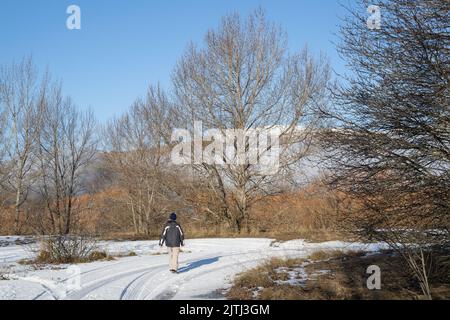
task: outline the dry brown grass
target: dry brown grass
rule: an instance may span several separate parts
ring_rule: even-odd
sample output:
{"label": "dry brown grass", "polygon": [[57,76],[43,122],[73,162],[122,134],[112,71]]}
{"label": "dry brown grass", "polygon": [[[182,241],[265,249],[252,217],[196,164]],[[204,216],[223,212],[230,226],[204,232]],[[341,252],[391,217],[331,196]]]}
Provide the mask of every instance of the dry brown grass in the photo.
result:
{"label": "dry brown grass", "polygon": [[[315,262],[327,260],[334,258],[336,258],[344,255],[344,252],[340,250],[331,250],[327,251],[321,250],[320,251],[316,251],[309,255],[308,258],[310,260]],[[350,253],[347,253],[348,256]],[[355,254],[356,253],[351,253],[353,254]]]}
{"label": "dry brown grass", "polygon": [[133,233],[129,232],[121,232],[117,233],[111,233],[103,235],[100,237],[102,240],[109,241],[141,241],[154,240],[158,240],[159,238],[159,234],[155,233],[150,235],[146,235],[142,234],[137,235]]}
{"label": "dry brown grass", "polygon": [[[290,270],[301,265],[306,260],[290,260],[286,261],[277,259],[268,262],[257,268],[244,273],[237,277],[227,296],[229,299],[246,300],[260,299],[265,300],[394,300],[400,299],[405,300],[418,299],[422,298],[418,284],[411,275],[407,274],[401,258],[389,251],[367,256],[364,252],[357,252],[344,253],[337,251],[326,252],[320,251],[313,254],[308,258],[309,263],[303,264],[304,270],[309,276],[302,286],[276,283],[277,280],[286,280],[287,273],[274,272],[278,269],[283,268]],[[382,271],[382,290],[368,290],[366,283],[368,276],[365,271],[369,265],[378,265]],[[434,299],[450,299],[450,284],[446,278],[434,281],[431,285]],[[330,272],[321,273],[324,269]],[[255,292],[259,294],[255,297]]]}
{"label": "dry brown grass", "polygon": [[281,297],[282,293],[292,298],[296,297],[296,293],[288,286],[274,286],[274,281],[281,280],[285,282],[287,274],[282,272],[279,273],[275,271],[280,268],[292,268],[301,264],[305,260],[299,259],[292,259],[286,260],[274,258],[258,267],[238,275],[234,282],[234,283],[228,294],[228,298],[235,300],[250,300],[254,298],[253,293],[255,291],[259,288],[263,288],[262,292],[260,293],[264,300],[267,300],[271,292],[274,296]]}
{"label": "dry brown grass", "polygon": [[[250,230],[245,230],[241,233],[236,233],[224,222],[212,221],[205,213],[195,212],[194,217],[178,211],[180,221],[188,238],[192,239],[201,238],[220,238],[257,237],[272,238],[282,241],[297,239],[306,239],[315,242],[333,240],[351,240],[348,236],[337,230],[335,221],[336,209],[335,196],[325,189],[318,183],[313,184],[302,191],[265,197],[251,208]],[[120,204],[123,197],[123,190],[112,188],[105,191],[83,196],[78,199],[82,208],[89,208],[89,210],[81,210],[76,217],[78,231],[82,229],[85,234],[95,235],[107,240],[157,240],[165,222],[164,218],[159,222],[155,224],[149,234],[135,234],[129,208]],[[29,210],[32,214],[28,217],[27,221],[21,221],[23,234],[32,234],[35,230],[39,230],[40,207],[32,207],[31,203]],[[1,208],[0,234],[11,234],[13,229],[14,213],[11,208]]]}
{"label": "dry brown grass", "polygon": [[94,251],[85,257],[72,257],[64,259],[56,259],[47,251],[41,250],[35,259],[27,260],[29,259],[20,260],[18,264],[27,265],[42,265],[53,264],[51,265],[68,264],[89,263],[97,261],[111,261],[115,259],[115,258],[104,251]]}
{"label": "dry brown grass", "polygon": [[[322,242],[335,240],[350,241],[354,240],[349,236],[337,231],[327,230],[314,230],[298,227],[297,231],[284,232],[283,230],[276,231],[264,232],[253,229],[249,232],[237,233],[224,226],[211,228],[207,227],[186,225],[181,221],[180,222],[188,239],[226,238],[270,238],[279,241],[285,241],[303,239],[314,242]],[[159,234],[155,233],[150,235],[135,235],[131,233],[113,233],[101,237],[102,240],[121,241],[159,240]]]}

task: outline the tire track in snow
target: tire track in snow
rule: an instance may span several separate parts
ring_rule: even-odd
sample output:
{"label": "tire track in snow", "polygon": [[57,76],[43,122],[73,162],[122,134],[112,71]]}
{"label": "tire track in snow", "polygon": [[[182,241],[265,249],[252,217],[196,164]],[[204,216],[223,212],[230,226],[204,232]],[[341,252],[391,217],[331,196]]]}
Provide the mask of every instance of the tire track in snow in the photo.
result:
{"label": "tire track in snow", "polygon": [[[298,256],[302,256],[307,254],[307,251],[299,250],[288,250],[276,251],[257,250],[249,252],[235,253],[221,256],[221,258],[242,257],[243,259],[236,258],[231,260],[231,261],[212,268],[211,267],[202,270],[201,267],[194,269],[189,273],[176,275],[173,279],[158,285],[144,297],[136,297],[145,300],[162,300],[160,299],[168,300],[174,298],[182,287],[187,285],[190,282],[209,274],[219,272],[218,278],[224,273],[220,272],[225,269],[229,269],[235,267],[236,272],[234,274],[245,271],[248,267],[248,265],[254,266],[255,262],[258,263],[265,261],[275,256],[275,253],[282,253],[286,254],[289,251],[293,252]],[[213,258],[213,256],[206,256],[196,261],[200,260]],[[254,253],[262,254],[261,258],[255,258]]]}
{"label": "tire track in snow", "polygon": [[[147,273],[154,269],[162,267],[160,266],[154,267],[144,266],[130,271],[122,272],[117,273],[110,276],[105,277],[100,280],[96,280],[79,290],[69,295],[65,300],[81,300],[88,296],[91,293],[99,289],[110,286],[114,283],[123,279],[127,277],[135,275],[137,273]],[[105,273],[103,271],[101,274]]]}
{"label": "tire track in snow", "polygon": [[[206,275],[236,266],[237,273],[239,271],[245,270],[245,264],[263,261],[273,257],[275,253],[284,253],[291,251],[297,254],[303,250],[251,250],[246,252],[224,253],[209,254],[184,261],[182,265],[187,265],[204,260],[217,258],[222,259],[231,258],[231,261],[214,268],[202,269],[202,266],[195,268],[184,274],[172,275],[167,270],[167,262],[152,266],[144,266],[129,271],[116,273],[98,280],[98,279],[88,284],[80,290],[72,293],[65,299],[72,300],[79,300],[87,298],[90,294],[100,289],[115,288],[121,288],[114,284],[128,277],[134,276],[123,288],[118,296],[119,300],[159,299],[164,297],[170,299],[174,297],[182,286],[195,279]],[[96,268],[95,271],[102,275],[113,272],[113,266],[109,265],[104,268]],[[125,265],[131,263],[130,261],[123,261],[114,266]],[[263,255],[261,258],[255,258],[255,254]],[[85,274],[94,271],[94,269],[84,273]]]}

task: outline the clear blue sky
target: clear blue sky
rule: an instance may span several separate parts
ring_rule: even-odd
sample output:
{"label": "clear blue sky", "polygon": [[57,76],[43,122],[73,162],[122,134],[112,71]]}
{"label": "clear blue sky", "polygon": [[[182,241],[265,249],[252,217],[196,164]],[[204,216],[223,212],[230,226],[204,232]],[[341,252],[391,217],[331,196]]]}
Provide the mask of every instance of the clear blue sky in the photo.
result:
{"label": "clear blue sky", "polygon": [[[101,122],[121,113],[137,98],[144,95],[149,84],[161,83],[164,87],[170,86],[170,73],[189,41],[201,43],[207,29],[217,27],[222,16],[237,11],[245,16],[260,6],[265,9],[270,20],[280,24],[288,32],[291,51],[299,50],[306,44],[315,52],[323,52],[328,55],[335,70],[342,73],[345,64],[340,60],[332,43],[339,21],[344,11],[336,0],[114,0],[0,0],[0,65],[19,61],[25,56],[32,55],[35,62],[42,71],[48,66],[53,76],[62,79],[65,93],[71,95],[79,107],[91,107]],[[73,3],[80,6],[82,14],[82,29],[70,31],[66,27],[66,8]]]}

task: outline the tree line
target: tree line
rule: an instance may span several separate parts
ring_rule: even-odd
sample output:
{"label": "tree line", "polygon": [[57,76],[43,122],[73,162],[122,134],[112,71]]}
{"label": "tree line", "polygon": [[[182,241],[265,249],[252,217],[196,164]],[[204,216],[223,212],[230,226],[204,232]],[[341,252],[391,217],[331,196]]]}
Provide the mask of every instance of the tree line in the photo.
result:
{"label": "tree line", "polygon": [[[262,10],[257,10],[245,20],[236,13],[225,17],[218,29],[207,32],[202,50],[191,44],[173,70],[173,90],[168,93],[158,86],[151,86],[144,99],[137,99],[125,114],[100,127],[94,120],[91,112],[82,112],[75,108],[70,99],[63,96],[60,84],[52,84],[47,74],[40,79],[30,59],[4,69],[2,73],[1,98],[6,123],[2,178],[6,203],[15,206],[14,231],[19,234],[28,209],[24,205],[31,193],[40,203],[41,215],[38,222],[41,232],[69,234],[73,229],[79,197],[87,192],[86,183],[93,179],[85,174],[94,170],[94,164],[101,167],[100,173],[103,187],[116,187],[122,191],[122,203],[129,213],[136,234],[149,234],[161,220],[161,216],[170,210],[179,210],[192,213],[201,213],[237,232],[251,231],[251,207],[262,198],[289,190],[297,179],[299,162],[310,153],[312,133],[319,123],[318,109],[326,104],[327,87],[330,77],[330,68],[325,57],[314,58],[305,47],[300,53],[290,54],[287,49],[287,36],[282,29],[269,21]],[[172,133],[177,128],[193,129],[194,121],[201,121],[205,128],[214,128],[224,133],[227,129],[250,130],[278,128],[281,142],[280,162],[277,174],[261,173],[254,163],[237,164],[226,158],[222,165],[203,162],[178,167],[170,163],[170,151],[174,144]],[[250,148],[248,139],[243,142],[245,149]]]}

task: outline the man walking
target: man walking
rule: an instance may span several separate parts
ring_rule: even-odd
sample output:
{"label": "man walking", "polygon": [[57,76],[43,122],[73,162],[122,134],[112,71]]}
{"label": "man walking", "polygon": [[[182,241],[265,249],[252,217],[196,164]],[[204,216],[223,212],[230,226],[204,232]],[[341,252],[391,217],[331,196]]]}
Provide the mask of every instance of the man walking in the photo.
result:
{"label": "man walking", "polygon": [[177,273],[178,267],[178,258],[180,250],[180,246],[184,246],[184,234],[182,229],[180,225],[176,221],[177,217],[176,213],[172,213],[169,218],[169,219],[164,228],[160,238],[159,245],[162,246],[166,244],[169,253],[170,269],[171,273]]}

